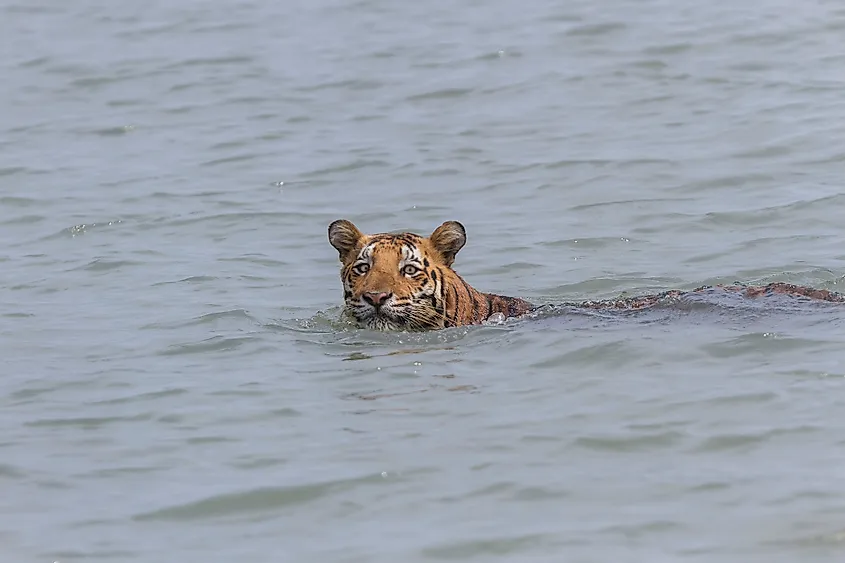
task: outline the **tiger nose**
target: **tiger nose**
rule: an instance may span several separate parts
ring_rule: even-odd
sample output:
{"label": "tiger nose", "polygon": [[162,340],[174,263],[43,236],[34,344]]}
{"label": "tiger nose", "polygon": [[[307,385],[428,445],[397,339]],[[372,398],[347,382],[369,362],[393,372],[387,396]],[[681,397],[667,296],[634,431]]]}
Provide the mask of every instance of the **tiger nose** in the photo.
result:
{"label": "tiger nose", "polygon": [[364,300],[374,307],[378,308],[382,306],[393,294],[389,292],[365,292],[362,296]]}

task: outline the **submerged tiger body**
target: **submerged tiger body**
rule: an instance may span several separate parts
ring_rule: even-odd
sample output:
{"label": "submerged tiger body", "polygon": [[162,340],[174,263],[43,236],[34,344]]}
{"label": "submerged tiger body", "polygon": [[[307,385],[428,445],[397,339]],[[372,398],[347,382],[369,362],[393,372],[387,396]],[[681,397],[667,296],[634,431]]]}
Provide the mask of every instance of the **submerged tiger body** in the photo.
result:
{"label": "submerged tiger body", "polygon": [[[347,220],[337,220],[330,225],[328,231],[329,241],[339,254],[344,295],[344,310],[360,327],[378,330],[398,330],[421,331],[482,323],[497,313],[509,318],[532,312],[536,307],[523,299],[481,292],[466,283],[452,268],[457,253],[466,244],[466,231],[460,223],[453,221],[445,222],[428,237],[407,233],[365,235]],[[763,286],[707,286],[689,291],[672,290],[661,293],[614,300],[587,301],[565,305],[591,309],[632,310],[642,309],[692,293],[716,289],[740,294],[750,298],[774,294],[781,294],[824,301],[845,303],[845,295],[825,290],[776,282]]]}

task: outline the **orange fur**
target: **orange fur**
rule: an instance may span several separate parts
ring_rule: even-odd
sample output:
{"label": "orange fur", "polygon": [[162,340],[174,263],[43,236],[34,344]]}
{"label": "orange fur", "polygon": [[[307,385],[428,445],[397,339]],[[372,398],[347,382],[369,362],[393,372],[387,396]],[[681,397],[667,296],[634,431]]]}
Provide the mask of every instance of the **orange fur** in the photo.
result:
{"label": "orange fur", "polygon": [[381,330],[427,330],[482,323],[495,313],[501,313],[506,317],[518,316],[531,310],[533,305],[521,299],[480,292],[465,282],[452,268],[455,256],[467,241],[464,227],[458,222],[445,222],[428,237],[407,233],[364,235],[350,221],[338,220],[329,225],[329,241],[338,250],[341,263],[341,278],[344,288],[345,311],[361,326]]}

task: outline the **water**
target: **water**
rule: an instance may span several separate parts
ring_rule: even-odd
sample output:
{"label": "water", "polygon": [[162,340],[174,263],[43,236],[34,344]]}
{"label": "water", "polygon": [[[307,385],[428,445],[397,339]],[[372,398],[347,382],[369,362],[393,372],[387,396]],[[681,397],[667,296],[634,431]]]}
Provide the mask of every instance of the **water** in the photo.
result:
{"label": "water", "polygon": [[337,321],[341,295],[336,254],[325,239],[328,222],[346,217],[368,232],[408,229],[426,234],[446,219],[464,222],[470,239],[455,266],[477,288],[552,303],[718,283],[786,281],[841,291],[845,285],[842,172],[845,159],[845,10],[834,1],[680,2],[385,2],[124,2],[43,0],[0,5],[0,235],[0,348],[0,548],[5,562],[291,561],[352,562],[437,561],[839,561],[845,554],[843,400],[845,310],[790,302],[693,301],[634,315],[606,315],[555,309],[534,319],[420,335],[383,335],[350,329]]}

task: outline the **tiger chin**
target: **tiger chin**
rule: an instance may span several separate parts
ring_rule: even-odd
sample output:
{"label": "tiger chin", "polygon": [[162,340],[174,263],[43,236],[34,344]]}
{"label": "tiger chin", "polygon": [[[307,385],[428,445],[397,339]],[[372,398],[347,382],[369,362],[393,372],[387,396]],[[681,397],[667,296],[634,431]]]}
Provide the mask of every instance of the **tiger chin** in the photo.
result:
{"label": "tiger chin", "polygon": [[456,255],[466,243],[466,230],[460,222],[446,221],[427,237],[407,232],[392,234],[385,233],[366,235],[348,220],[336,220],[328,228],[329,243],[338,251],[342,266],[340,274],[344,293],[344,311],[359,327],[383,331],[426,331],[460,326],[480,324],[497,313],[507,318],[522,315],[534,309],[532,304],[522,299],[480,292],[464,281],[452,268]]}

